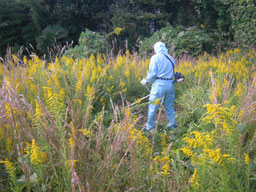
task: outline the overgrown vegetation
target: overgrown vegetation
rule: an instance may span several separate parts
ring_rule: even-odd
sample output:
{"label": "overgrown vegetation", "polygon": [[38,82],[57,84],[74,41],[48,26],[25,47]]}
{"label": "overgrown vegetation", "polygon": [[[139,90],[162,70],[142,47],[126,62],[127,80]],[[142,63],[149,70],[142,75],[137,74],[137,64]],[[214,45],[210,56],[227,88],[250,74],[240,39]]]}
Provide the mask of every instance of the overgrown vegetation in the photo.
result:
{"label": "overgrown vegetation", "polygon": [[[0,191],[81,191],[195,191],[245,191],[251,192],[256,191],[256,60],[255,44],[256,40],[256,2],[252,0],[129,0],[79,1],[57,0],[53,1],[41,0],[0,0],[0,169]],[[179,128],[167,131],[167,122],[162,104],[157,116],[155,133],[144,132],[145,124],[147,120],[148,90],[140,84],[140,80],[147,74],[152,46],[158,41],[165,42],[171,54],[175,56],[177,65],[175,70],[185,75],[185,82],[175,85],[176,95],[175,106]]]}
{"label": "overgrown vegetation", "polygon": [[157,130],[154,134],[144,132],[148,100],[141,99],[149,93],[140,83],[141,78],[146,75],[150,59],[141,59],[136,53],[130,54],[128,50],[125,55],[114,57],[91,54],[90,58],[72,58],[64,56],[49,63],[40,59],[35,54],[31,59],[11,55],[0,66],[0,120],[0,178],[1,182],[0,187],[3,191],[87,191],[213,191],[255,191],[256,144],[255,114],[256,104],[256,71],[255,67],[256,53],[253,49],[245,53],[237,48],[217,57],[206,55],[193,58],[185,57],[179,59],[176,71],[182,72],[186,78],[184,83],[175,85],[176,93],[176,101],[175,105],[179,127],[173,131],[166,130],[167,123],[163,115],[163,110],[161,106],[157,118]]}

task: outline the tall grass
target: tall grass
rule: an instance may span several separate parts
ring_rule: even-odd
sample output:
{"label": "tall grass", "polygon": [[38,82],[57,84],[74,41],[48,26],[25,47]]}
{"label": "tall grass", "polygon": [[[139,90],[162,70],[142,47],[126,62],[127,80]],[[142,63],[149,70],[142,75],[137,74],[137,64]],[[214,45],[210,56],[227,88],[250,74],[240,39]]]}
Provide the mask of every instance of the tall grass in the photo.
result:
{"label": "tall grass", "polygon": [[181,84],[176,84],[176,100],[175,105],[179,127],[173,131],[166,130],[167,121],[162,116],[164,108],[160,108],[157,120],[157,132],[151,134],[143,132],[147,118],[147,101],[141,99],[148,94],[147,90],[140,84],[140,80],[147,74],[149,59],[139,58],[136,54],[132,55],[128,52],[115,58],[97,55],[86,59],[75,59],[62,57],[50,63],[40,59],[35,54],[31,59],[23,58],[13,55],[9,56],[0,67],[0,81],[1,85],[0,96],[0,143],[0,177],[1,181],[0,187],[5,191],[64,191],[249,191],[255,190],[255,170],[256,135],[255,124],[256,72],[255,67],[256,53],[252,50],[246,54],[236,48],[218,57],[207,55],[192,59],[183,58],[179,61],[176,70],[182,72],[186,78],[185,82]]}

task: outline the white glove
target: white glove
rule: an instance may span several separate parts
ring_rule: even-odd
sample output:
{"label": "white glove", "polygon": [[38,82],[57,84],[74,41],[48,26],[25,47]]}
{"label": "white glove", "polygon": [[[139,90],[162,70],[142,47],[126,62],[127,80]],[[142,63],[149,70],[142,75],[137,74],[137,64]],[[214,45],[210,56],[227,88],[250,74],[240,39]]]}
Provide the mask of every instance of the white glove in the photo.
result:
{"label": "white glove", "polygon": [[147,82],[146,79],[142,79],[144,80],[141,80],[141,84],[144,86],[146,86]]}
{"label": "white glove", "polygon": [[179,83],[184,81],[184,78],[181,78],[176,81]]}

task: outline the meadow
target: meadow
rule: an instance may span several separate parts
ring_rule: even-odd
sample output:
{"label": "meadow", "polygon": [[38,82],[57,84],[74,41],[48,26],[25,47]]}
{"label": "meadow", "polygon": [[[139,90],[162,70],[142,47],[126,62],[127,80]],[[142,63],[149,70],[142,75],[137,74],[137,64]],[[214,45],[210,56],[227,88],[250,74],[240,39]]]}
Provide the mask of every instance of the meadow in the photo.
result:
{"label": "meadow", "polygon": [[143,98],[149,94],[148,90],[140,84],[141,79],[147,75],[150,58],[141,58],[135,53],[127,53],[114,57],[107,55],[93,55],[89,58],[74,59],[63,56],[50,62],[41,59],[34,54],[31,59],[20,57],[16,55],[9,55],[0,65],[0,191],[81,191],[128,191],[155,191],[192,192],[205,191],[209,192],[226,191],[252,192],[256,190],[256,50],[244,51],[234,49],[217,56],[205,54],[196,58],[184,56],[176,60],[177,65],[175,71],[180,72],[185,76],[185,82],[175,84],[176,96],[175,106],[179,128],[172,130],[166,130],[167,122],[164,115],[164,108],[161,103],[156,122],[156,132],[148,133],[144,131],[147,115],[148,98]]}

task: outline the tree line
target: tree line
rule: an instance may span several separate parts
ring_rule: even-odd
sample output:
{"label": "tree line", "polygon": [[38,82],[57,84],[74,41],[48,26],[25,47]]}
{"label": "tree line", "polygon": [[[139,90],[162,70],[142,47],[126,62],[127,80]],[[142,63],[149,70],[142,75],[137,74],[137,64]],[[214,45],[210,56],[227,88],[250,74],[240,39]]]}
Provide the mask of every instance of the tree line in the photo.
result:
{"label": "tree line", "polygon": [[[251,48],[255,46],[256,28],[256,0],[22,0],[0,0],[0,55],[4,57],[7,47],[12,47],[12,51],[17,51],[22,45],[26,48],[32,48],[40,54],[44,54],[55,43],[62,44],[73,41],[77,45],[80,34],[84,31],[88,29],[105,35],[110,34],[108,40],[110,44],[115,40],[118,47],[123,48],[126,46],[130,49],[138,49],[138,42],[143,40],[151,36],[156,32],[169,25],[176,27],[182,26],[184,28],[195,27],[206,32],[214,41],[214,45],[212,50],[223,49],[240,46]],[[117,28],[122,29],[120,33],[112,33]]]}

